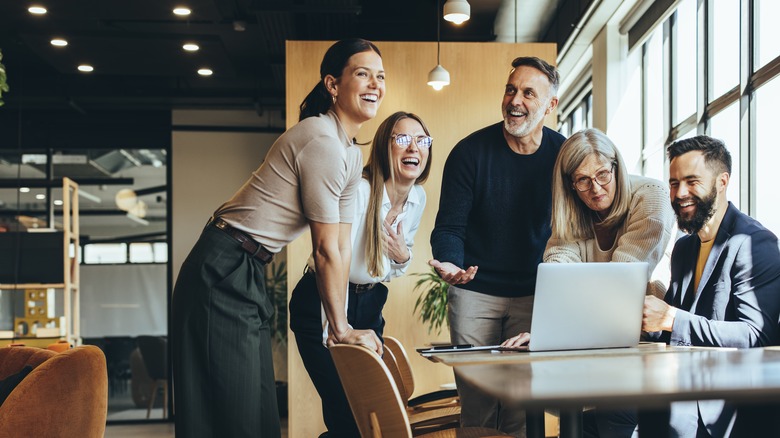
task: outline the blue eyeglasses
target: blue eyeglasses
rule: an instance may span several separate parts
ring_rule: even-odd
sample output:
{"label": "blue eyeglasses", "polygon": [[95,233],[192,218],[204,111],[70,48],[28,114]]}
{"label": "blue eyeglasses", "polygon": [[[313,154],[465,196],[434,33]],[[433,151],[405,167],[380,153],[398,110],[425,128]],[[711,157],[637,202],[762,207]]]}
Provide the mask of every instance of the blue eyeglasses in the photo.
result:
{"label": "blue eyeglasses", "polygon": [[395,145],[402,148],[406,148],[410,146],[412,141],[420,148],[425,149],[429,149],[432,145],[433,140],[432,137],[425,135],[416,136],[412,136],[408,134],[395,134],[391,137],[393,137]]}

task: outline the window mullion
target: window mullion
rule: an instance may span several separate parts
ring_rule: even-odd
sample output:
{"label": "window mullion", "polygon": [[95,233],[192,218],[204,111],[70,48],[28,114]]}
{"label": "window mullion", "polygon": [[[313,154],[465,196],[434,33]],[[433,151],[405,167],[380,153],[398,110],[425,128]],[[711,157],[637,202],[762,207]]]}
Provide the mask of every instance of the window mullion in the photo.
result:
{"label": "window mullion", "polygon": [[710,119],[713,114],[708,114],[707,109],[712,91],[712,87],[714,71],[713,67],[714,59],[713,53],[714,47],[712,2],[715,0],[698,0],[697,11],[697,29],[698,49],[697,51],[698,63],[702,70],[697,72],[697,133],[702,134],[710,134]]}
{"label": "window mullion", "polygon": [[674,104],[674,97],[677,91],[677,86],[675,78],[676,68],[675,55],[677,50],[675,42],[676,38],[678,13],[675,11],[664,25],[664,60],[663,65],[666,66],[665,70],[664,93],[664,110],[666,117],[664,117],[664,130],[667,134],[667,138],[666,145],[675,140],[672,135],[672,131],[677,110]]}
{"label": "window mullion", "polygon": [[740,161],[741,165],[740,192],[741,204],[739,208],[755,218],[757,213],[756,202],[756,122],[755,118],[756,104],[754,97],[755,88],[751,82],[754,69],[755,54],[753,0],[740,0],[740,82],[739,86],[740,94]]}

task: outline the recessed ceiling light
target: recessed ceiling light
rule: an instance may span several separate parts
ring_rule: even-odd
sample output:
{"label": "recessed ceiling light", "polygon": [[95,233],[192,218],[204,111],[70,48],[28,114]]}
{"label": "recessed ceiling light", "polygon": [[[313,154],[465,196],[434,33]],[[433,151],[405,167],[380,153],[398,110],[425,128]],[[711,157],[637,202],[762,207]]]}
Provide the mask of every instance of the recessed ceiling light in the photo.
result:
{"label": "recessed ceiling light", "polygon": [[30,188],[28,187],[20,187],[19,190],[22,193],[26,193],[30,192]]}
{"label": "recessed ceiling light", "polygon": [[90,65],[86,64],[82,64],[77,67],[79,71],[84,72],[92,72],[94,69],[94,67]]}
{"label": "recessed ceiling light", "polygon": [[53,204],[59,206],[63,205],[63,201],[58,199],[53,201]]}
{"label": "recessed ceiling light", "polygon": [[191,10],[190,9],[186,7],[181,6],[173,9],[173,13],[180,16],[187,16],[191,14]]}
{"label": "recessed ceiling light", "polygon": [[47,9],[45,7],[38,5],[33,5],[28,8],[28,12],[32,14],[38,15],[42,15],[47,13]]}
{"label": "recessed ceiling light", "polygon": [[210,76],[214,73],[213,72],[211,69],[207,68],[202,68],[197,71],[199,75],[204,76]]}
{"label": "recessed ceiling light", "polygon": [[186,51],[191,51],[189,52],[197,51],[199,50],[199,46],[197,44],[193,43],[186,43],[181,47]]}
{"label": "recessed ceiling light", "polygon": [[36,193],[35,198],[39,200],[43,200],[47,197],[46,196],[45,194],[37,194]]}
{"label": "recessed ceiling light", "polygon": [[54,46],[63,47],[68,45],[68,43],[65,39],[59,38],[55,38],[50,41],[50,43]]}

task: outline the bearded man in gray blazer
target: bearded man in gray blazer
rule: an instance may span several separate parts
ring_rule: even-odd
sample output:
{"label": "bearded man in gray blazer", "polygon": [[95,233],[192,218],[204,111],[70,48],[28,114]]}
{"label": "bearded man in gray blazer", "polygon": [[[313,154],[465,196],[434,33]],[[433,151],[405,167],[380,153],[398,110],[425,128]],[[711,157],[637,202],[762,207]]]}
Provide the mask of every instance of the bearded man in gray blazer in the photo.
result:
{"label": "bearded man in gray blazer", "polygon": [[[670,195],[680,229],[689,234],[676,241],[671,260],[671,283],[664,300],[651,296],[646,296],[643,319],[643,330],[650,333],[651,338],[675,345],[749,348],[780,344],[780,254],[777,237],[754,219],[742,213],[727,200],[726,193],[731,173],[731,157],[723,142],[706,136],[698,136],[674,142],[668,149],[670,164]],[[670,424],[672,436],[687,437],[709,436],[718,437],[731,435],[738,414],[735,406],[720,400],[673,403]]]}

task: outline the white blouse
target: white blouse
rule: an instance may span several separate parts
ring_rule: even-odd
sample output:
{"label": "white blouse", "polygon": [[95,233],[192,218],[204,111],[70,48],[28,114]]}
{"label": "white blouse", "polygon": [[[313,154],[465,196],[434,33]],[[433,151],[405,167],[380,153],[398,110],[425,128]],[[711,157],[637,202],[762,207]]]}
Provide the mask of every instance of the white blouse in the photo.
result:
{"label": "white blouse", "polygon": [[[420,223],[426,202],[426,194],[421,185],[413,185],[401,212],[392,225],[393,229],[397,230],[398,222],[402,222],[402,229],[409,254],[409,259],[403,263],[397,263],[391,260],[386,254],[383,258],[384,277],[373,277],[369,274],[365,255],[366,231],[366,215],[371,194],[370,185],[366,179],[361,178],[358,188],[355,203],[355,216],[351,230],[352,256],[351,260],[349,282],[358,284],[386,282],[405,273],[412,259],[412,250],[414,239]],[[384,221],[391,207],[386,187],[383,193],[380,221]],[[322,339],[324,344],[327,348],[328,324],[324,309],[321,305],[321,320],[323,328]],[[310,257],[308,263],[310,269],[314,268],[313,257]],[[345,302],[345,313],[348,307],[348,293]]]}
{"label": "white blouse", "polygon": [[[370,196],[370,183],[362,177],[358,186],[355,202],[355,216],[352,226],[352,254],[349,281],[356,284],[386,282],[405,273],[411,261],[414,239],[420,223],[426,202],[426,194],[421,185],[414,185],[411,190],[401,212],[392,224],[392,229],[397,230],[398,222],[402,222],[402,229],[410,257],[403,263],[397,263],[391,260],[386,254],[383,258],[383,265],[384,277],[374,277],[369,274],[365,252],[366,242],[366,217]],[[385,187],[379,220],[384,221],[391,207],[391,203]]]}

